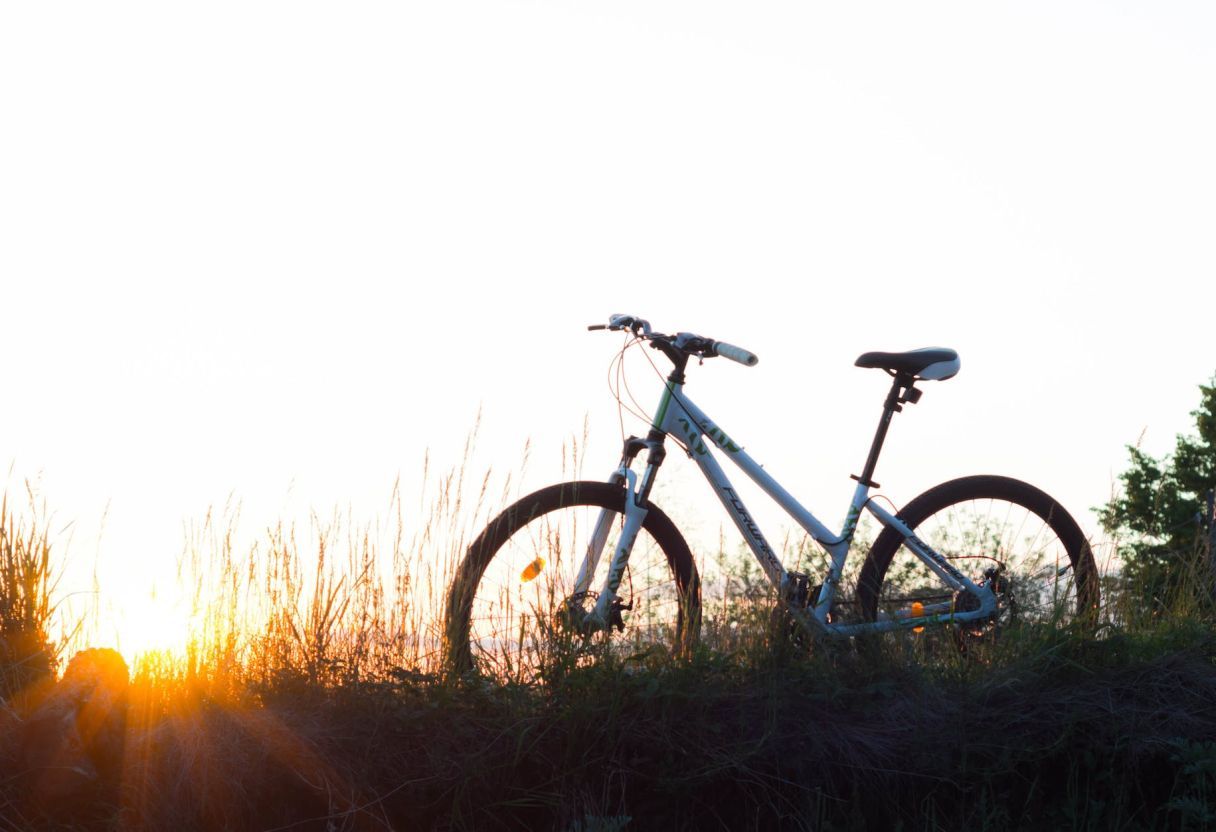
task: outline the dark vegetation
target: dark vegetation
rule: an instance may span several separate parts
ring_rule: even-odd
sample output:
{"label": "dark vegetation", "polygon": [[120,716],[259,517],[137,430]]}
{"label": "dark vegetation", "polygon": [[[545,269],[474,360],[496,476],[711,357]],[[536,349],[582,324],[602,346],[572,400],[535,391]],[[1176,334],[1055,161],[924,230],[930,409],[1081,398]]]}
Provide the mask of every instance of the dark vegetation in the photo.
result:
{"label": "dark vegetation", "polygon": [[138,676],[131,690],[123,761],[116,781],[35,801],[29,778],[9,779],[1,812],[5,828],[298,829],[770,829],[957,829],[1204,829],[1212,825],[1216,771],[1216,645],[1209,627],[1188,624],[1095,639],[1068,633],[1024,633],[981,663],[920,655],[920,645],[889,642],[818,655],[702,652],[686,663],[657,657],[568,669],[539,688],[454,681],[414,674],[330,687],[295,678],[226,692],[204,681],[171,683]]}
{"label": "dark vegetation", "polygon": [[1191,592],[1191,602],[1210,610],[1216,591],[1211,564],[1216,503],[1216,378],[1201,387],[1201,405],[1191,414],[1195,421],[1195,435],[1178,435],[1173,454],[1159,460],[1134,447],[1129,447],[1130,466],[1121,476],[1122,492],[1100,512],[1106,531],[1125,537],[1121,553],[1126,564],[1124,590],[1136,593],[1141,603],[1160,610],[1177,600],[1180,593]]}
{"label": "dark vegetation", "polygon": [[[43,526],[4,507],[0,527],[0,830],[44,829],[358,829],[979,829],[1216,829],[1216,642],[1210,521],[1204,492],[1216,485],[1216,391],[1204,386],[1198,437],[1182,438],[1173,457],[1157,461],[1134,451],[1123,494],[1104,509],[1103,522],[1118,537],[1127,568],[1108,574],[1097,628],[1013,628],[962,656],[946,633],[928,631],[808,648],[790,641],[771,615],[772,599],[746,580],[707,609],[702,644],[690,657],[558,654],[538,686],[448,676],[437,663],[435,610],[451,565],[427,571],[437,552],[459,552],[465,540],[451,517],[462,512],[481,522],[482,510],[441,496],[424,535],[391,543],[392,575],[379,576],[370,536],[317,529],[317,555],[303,558],[293,531],[276,530],[245,559],[237,558],[222,530],[204,528],[192,556],[216,568],[196,569],[208,610],[187,656],[147,656],[130,673],[115,655],[96,650],[68,665],[49,629],[55,601],[52,561]],[[385,583],[413,601],[389,604]],[[460,493],[455,480],[443,481],[441,494]]]}

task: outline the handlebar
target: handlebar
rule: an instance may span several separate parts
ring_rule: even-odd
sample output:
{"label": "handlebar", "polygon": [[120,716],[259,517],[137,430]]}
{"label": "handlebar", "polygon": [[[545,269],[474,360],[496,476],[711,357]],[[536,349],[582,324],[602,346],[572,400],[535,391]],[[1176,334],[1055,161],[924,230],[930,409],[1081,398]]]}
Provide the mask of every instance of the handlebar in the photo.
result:
{"label": "handlebar", "polygon": [[720,356],[747,366],[755,366],[759,360],[755,354],[743,348],[723,342],[686,332],[670,335],[654,332],[647,320],[633,316],[614,313],[607,324],[597,324],[588,326],[589,331],[605,330],[616,331],[627,330],[633,333],[638,339],[651,341],[651,346],[671,355],[668,351],[673,350],[680,354],[705,358]]}
{"label": "handlebar", "polygon": [[716,355],[727,358],[738,363],[744,364],[746,366],[753,366],[757,364],[759,360],[755,354],[742,348],[723,342],[718,341],[713,343],[713,348]]}
{"label": "handlebar", "polygon": [[636,335],[648,337],[653,333],[648,321],[634,316],[622,314],[612,314],[607,324],[596,324],[587,326],[589,331],[604,330],[616,331],[628,329]]}

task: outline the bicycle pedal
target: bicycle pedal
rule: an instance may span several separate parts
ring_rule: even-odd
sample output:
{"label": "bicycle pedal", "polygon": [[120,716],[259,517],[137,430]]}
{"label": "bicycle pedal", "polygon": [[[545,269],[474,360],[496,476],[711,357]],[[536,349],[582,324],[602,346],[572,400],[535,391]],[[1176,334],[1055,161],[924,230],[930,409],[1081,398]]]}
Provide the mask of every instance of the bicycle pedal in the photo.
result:
{"label": "bicycle pedal", "polygon": [[810,576],[804,573],[796,572],[789,572],[786,594],[786,601],[789,606],[799,609],[805,609],[813,603],[812,599],[817,599],[820,587],[819,585],[812,587],[810,583]]}
{"label": "bicycle pedal", "polygon": [[616,598],[611,605],[609,613],[609,624],[610,630],[622,632],[625,628],[622,612],[633,610],[633,602],[625,603]]}

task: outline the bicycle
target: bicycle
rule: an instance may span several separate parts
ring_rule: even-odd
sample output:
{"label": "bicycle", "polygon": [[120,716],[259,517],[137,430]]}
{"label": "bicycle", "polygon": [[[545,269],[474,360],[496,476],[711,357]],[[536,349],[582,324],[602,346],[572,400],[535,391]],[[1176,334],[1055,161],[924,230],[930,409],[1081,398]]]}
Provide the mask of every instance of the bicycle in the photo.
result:
{"label": "bicycle", "polygon": [[[870,496],[878,459],[894,414],[921,400],[920,382],[949,380],[961,367],[956,351],[939,348],[862,354],[854,365],[883,370],[893,378],[875,434],[839,534],[831,532],[684,393],[689,360],[723,357],[749,367],[759,361],[749,350],[690,333],[662,334],[638,317],[614,314],[608,322],[587,329],[626,332],[630,345],[645,343],[673,362],[646,437],[627,437],[619,464],[606,482],[578,481],[554,485],[524,497],[500,513],[472,543],[457,570],[446,600],[444,627],[448,666],[460,674],[474,668],[515,678],[537,678],[555,641],[620,643],[623,649],[642,653],[653,646],[685,652],[695,643],[701,623],[701,582],[690,548],[672,520],[649,499],[671,438],[694,460],[745,540],[789,616],[811,637],[838,637],[952,625],[961,642],[990,634],[1017,620],[1060,624],[1093,618],[1099,603],[1098,575],[1091,548],[1074,519],[1047,494],[1025,482],[993,475],[963,477],[930,488],[896,513]],[[825,552],[830,564],[821,581],[783,566],[714,455],[721,451],[789,515]],[[846,563],[863,511],[882,525],[857,576],[851,616],[841,586]],[[641,476],[633,466],[645,454]]]}

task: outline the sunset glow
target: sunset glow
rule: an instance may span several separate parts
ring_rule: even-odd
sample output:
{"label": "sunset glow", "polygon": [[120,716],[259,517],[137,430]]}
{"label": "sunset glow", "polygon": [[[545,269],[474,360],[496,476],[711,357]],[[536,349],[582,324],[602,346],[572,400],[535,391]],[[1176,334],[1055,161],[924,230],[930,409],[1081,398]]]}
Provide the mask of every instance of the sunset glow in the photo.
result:
{"label": "sunset glow", "polygon": [[107,617],[106,624],[113,629],[116,649],[121,652],[132,668],[142,654],[152,652],[164,653],[174,658],[183,659],[192,636],[197,635],[198,618],[184,600],[174,601],[150,591],[128,593],[125,598],[121,592],[112,593],[122,599]]}

